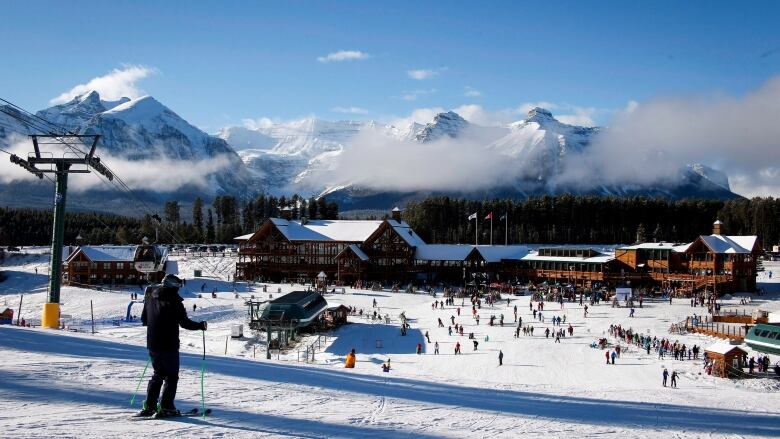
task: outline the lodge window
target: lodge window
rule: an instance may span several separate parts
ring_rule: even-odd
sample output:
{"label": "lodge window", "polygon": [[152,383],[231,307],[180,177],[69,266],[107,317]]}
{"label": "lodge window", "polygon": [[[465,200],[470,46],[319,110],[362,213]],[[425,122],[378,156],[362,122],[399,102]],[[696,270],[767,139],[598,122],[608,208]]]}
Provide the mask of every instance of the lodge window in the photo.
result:
{"label": "lodge window", "polygon": [[123,262],[119,262],[116,264],[116,268],[119,269],[124,269],[124,264]]}
{"label": "lodge window", "polygon": [[90,262],[90,268],[92,269],[96,269],[97,267],[97,263],[92,262],[91,264]]}
{"label": "lodge window", "polygon": [[96,279],[97,277],[97,275],[93,273],[94,274],[90,274],[90,278],[92,279]]}
{"label": "lodge window", "polygon": [[104,269],[111,269],[111,264],[109,263],[104,263],[103,266]]}

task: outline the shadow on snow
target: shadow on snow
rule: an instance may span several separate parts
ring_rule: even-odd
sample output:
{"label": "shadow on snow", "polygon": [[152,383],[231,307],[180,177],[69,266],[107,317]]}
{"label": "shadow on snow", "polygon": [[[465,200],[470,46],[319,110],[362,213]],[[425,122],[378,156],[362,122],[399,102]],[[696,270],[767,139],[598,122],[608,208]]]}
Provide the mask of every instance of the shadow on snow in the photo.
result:
{"label": "shadow on snow", "polygon": [[[342,392],[350,392],[467,409],[489,411],[510,415],[541,417],[562,422],[570,422],[603,426],[608,425],[639,428],[706,431],[728,434],[780,436],[780,416],[774,414],[670,404],[606,400],[568,396],[560,396],[529,392],[477,388],[393,377],[384,374],[368,375],[318,367],[273,363],[226,357],[208,357],[207,370],[213,373],[246,379],[302,385]],[[3,326],[0,330],[0,346],[5,352],[11,349],[76,357],[135,360],[140,371],[148,357],[144,347],[108,341]],[[201,357],[196,354],[182,353],[181,362],[183,367],[199,369]],[[116,405],[124,405],[126,399],[117,394]],[[85,390],[85,396],[93,393]]]}

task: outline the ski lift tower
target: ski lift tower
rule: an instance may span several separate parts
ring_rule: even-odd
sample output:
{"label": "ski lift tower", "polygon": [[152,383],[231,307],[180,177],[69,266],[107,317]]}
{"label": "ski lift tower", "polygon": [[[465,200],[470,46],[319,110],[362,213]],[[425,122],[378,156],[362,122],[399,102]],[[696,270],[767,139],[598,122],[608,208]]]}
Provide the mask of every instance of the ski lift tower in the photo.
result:
{"label": "ski lift tower", "polygon": [[[52,134],[30,135],[33,143],[34,153],[29,154],[26,160],[15,155],[11,155],[11,162],[20,166],[42,179],[44,173],[54,173],[56,187],[54,203],[54,214],[51,252],[49,289],[46,303],[43,304],[41,326],[45,328],[59,328],[63,234],[64,236],[64,218],[68,175],[75,173],[90,173],[90,168],[106,177],[109,181],[113,180],[113,175],[100,161],[94,154],[100,135]],[[40,145],[54,144],[60,146],[67,145],[71,151],[64,153],[62,157],[56,157],[51,153],[41,152]],[[89,152],[85,154],[75,144],[89,146]]]}

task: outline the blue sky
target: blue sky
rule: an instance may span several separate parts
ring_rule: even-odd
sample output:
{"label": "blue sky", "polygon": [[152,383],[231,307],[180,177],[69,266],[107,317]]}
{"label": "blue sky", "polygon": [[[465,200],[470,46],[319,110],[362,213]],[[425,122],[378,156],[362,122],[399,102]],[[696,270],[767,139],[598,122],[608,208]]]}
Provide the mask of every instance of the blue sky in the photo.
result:
{"label": "blue sky", "polygon": [[[3,2],[1,34],[3,42],[0,95],[29,109],[43,109],[54,98],[80,84],[129,66],[144,66],[152,72],[133,83],[138,92],[150,93],[189,121],[212,132],[223,126],[261,117],[289,119],[313,115],[329,119],[353,118],[391,121],[425,108],[457,108],[469,103],[493,116],[521,119],[520,111],[531,103],[549,103],[555,113],[600,124],[608,123],[612,112],[634,101],[642,102],[660,97],[712,94],[741,95],[756,88],[780,71],[780,2],[650,2],[457,2],[150,2],[81,1],[51,1]],[[323,62],[317,59],[342,51],[360,52],[359,59]]]}

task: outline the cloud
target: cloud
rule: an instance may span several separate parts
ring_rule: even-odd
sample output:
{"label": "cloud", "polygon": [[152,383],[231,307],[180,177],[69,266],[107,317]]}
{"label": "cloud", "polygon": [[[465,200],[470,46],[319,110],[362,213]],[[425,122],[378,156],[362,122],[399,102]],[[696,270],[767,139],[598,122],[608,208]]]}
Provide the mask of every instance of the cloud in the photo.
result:
{"label": "cloud", "polygon": [[123,97],[136,98],[145,94],[135,83],[153,74],[157,73],[157,69],[140,65],[126,65],[121,68],[115,69],[103,76],[95,77],[85,84],[80,84],[50,100],[50,104],[54,105],[64,103],[69,101],[76,97],[93,90],[98,92],[103,100],[117,100]]}
{"label": "cloud", "polygon": [[479,91],[471,87],[465,87],[464,97],[481,97],[482,95],[483,94]]}
{"label": "cloud", "polygon": [[447,111],[442,107],[428,107],[426,108],[419,108],[412,111],[408,116],[395,118],[391,119],[390,124],[401,129],[407,127],[413,123],[424,124],[432,121],[437,114]]}
{"label": "cloud", "polygon": [[336,106],[338,107],[331,108],[333,112],[362,115],[367,114],[369,111],[363,108],[354,106],[346,107]]}
{"label": "cloud", "polygon": [[401,96],[399,98],[406,101],[416,101],[420,97],[431,94],[435,93],[437,89],[417,89],[419,90],[406,91],[402,92]]}
{"label": "cloud", "polygon": [[255,119],[242,119],[242,125],[246,128],[252,130],[257,130],[271,127],[275,124],[280,122],[279,120],[273,119],[266,117],[262,117]]}
{"label": "cloud", "polygon": [[520,174],[520,166],[494,150],[489,150],[484,147],[491,139],[482,138],[480,131],[469,132],[456,139],[445,137],[436,141],[422,144],[414,141],[396,139],[372,130],[364,130],[357,134],[337,157],[332,169],[320,171],[315,178],[331,187],[353,184],[359,187],[388,191],[443,190],[452,191],[474,191],[497,186]]}
{"label": "cloud", "polygon": [[[233,164],[227,155],[218,156],[201,160],[184,160],[172,159],[161,155],[149,157],[141,160],[131,160],[125,157],[111,155],[104,151],[100,153],[101,161],[115,171],[133,189],[159,191],[162,186],[167,191],[173,191],[184,187],[209,188],[211,175],[229,169]],[[7,160],[0,160],[0,183],[9,183],[15,181],[24,181],[37,180],[37,177]],[[74,174],[69,177],[69,189],[77,192],[89,190],[105,190],[106,188],[93,173],[88,174]],[[5,140],[4,149],[21,157],[26,157],[30,149],[29,140],[14,134]],[[50,152],[61,157],[63,150],[55,145],[42,146],[42,153]]]}
{"label": "cloud", "polygon": [[660,98],[639,104],[631,101],[623,111],[618,112],[611,123],[585,152],[567,157],[561,182],[583,184],[590,182],[648,185],[659,184],[676,185],[680,180],[679,168],[692,163],[702,163],[727,173],[733,191],[745,195],[777,195],[780,191],[780,155],[776,146],[780,134],[780,75],[769,80],[756,90],[741,97],[718,95]]}
{"label": "cloud", "polygon": [[407,75],[411,78],[417,80],[423,80],[431,78],[437,76],[442,72],[446,71],[449,68],[445,67],[433,69],[415,69],[407,71]]}
{"label": "cloud", "polygon": [[597,113],[597,109],[593,107],[575,107],[570,110],[573,110],[573,114],[560,114],[555,116],[556,119],[563,123],[573,125],[592,127],[596,125],[595,121],[593,120],[593,116]]}
{"label": "cloud", "polygon": [[343,50],[339,51],[330,53],[325,56],[321,56],[316,59],[321,63],[336,62],[348,61],[355,60],[362,60],[367,59],[371,56],[368,53],[356,50]]}

